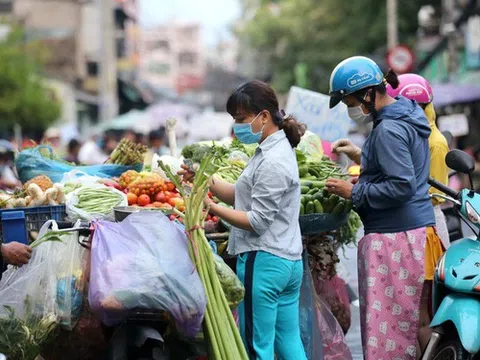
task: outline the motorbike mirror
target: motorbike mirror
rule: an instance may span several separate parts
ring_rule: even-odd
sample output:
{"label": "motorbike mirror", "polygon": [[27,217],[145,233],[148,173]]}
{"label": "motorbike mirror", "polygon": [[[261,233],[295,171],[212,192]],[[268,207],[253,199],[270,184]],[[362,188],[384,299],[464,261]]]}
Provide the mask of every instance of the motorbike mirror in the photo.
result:
{"label": "motorbike mirror", "polygon": [[455,149],[448,152],[446,156],[446,163],[449,168],[458,172],[462,173],[469,174],[473,172],[475,168],[475,163],[472,157],[466,153],[457,149]]}

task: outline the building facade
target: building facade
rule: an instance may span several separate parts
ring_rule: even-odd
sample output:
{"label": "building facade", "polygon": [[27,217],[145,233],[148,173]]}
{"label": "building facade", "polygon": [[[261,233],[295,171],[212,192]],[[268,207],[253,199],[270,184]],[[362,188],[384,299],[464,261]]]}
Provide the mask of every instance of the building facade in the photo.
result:
{"label": "building facade", "polygon": [[140,76],[142,80],[148,83],[155,88],[162,89],[176,90],[179,94],[188,90],[197,89],[203,86],[205,74],[205,51],[202,42],[200,25],[195,23],[184,23],[171,22],[149,29],[143,29],[141,32],[140,51]]}

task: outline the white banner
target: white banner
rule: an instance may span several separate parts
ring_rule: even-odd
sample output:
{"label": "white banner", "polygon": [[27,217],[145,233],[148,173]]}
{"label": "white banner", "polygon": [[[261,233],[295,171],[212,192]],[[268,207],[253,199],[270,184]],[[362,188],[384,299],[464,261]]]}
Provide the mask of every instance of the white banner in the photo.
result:
{"label": "white banner", "polygon": [[347,108],[343,103],[338,104],[335,108],[329,110],[329,96],[294,86],[290,90],[285,111],[288,114],[293,114],[298,121],[306,124],[309,130],[316,134],[322,140],[332,142],[347,137],[350,129],[354,124],[352,120],[348,117]]}

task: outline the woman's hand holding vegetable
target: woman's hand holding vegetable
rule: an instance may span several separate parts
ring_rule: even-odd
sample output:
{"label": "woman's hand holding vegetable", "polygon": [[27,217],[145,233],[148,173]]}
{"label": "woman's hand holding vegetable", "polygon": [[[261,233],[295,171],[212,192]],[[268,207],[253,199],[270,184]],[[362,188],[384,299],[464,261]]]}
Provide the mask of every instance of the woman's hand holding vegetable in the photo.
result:
{"label": "woman's hand holding vegetable", "polygon": [[28,262],[31,257],[32,250],[29,246],[16,242],[11,242],[7,244],[0,245],[0,251],[3,258],[6,263],[9,264],[20,267],[28,263]]}
{"label": "woman's hand holding vegetable", "polygon": [[327,180],[326,185],[326,189],[327,189],[329,193],[338,195],[339,196],[346,199],[350,199],[351,197],[353,185],[352,183],[347,181],[332,178]]}
{"label": "woman's hand holding vegetable", "polygon": [[343,153],[348,156],[347,157],[353,161],[358,165],[360,165],[361,161],[361,149],[353,144],[350,139],[340,139],[342,140],[337,140],[332,146],[332,151],[336,154],[338,155]]}

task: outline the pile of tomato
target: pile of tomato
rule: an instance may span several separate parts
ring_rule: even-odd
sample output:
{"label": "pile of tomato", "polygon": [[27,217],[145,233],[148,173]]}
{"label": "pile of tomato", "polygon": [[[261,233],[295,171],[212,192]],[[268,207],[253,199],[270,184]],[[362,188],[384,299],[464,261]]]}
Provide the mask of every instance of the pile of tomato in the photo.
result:
{"label": "pile of tomato", "polygon": [[169,210],[175,208],[182,212],[186,211],[185,210],[185,204],[183,199],[180,194],[176,190],[174,184],[170,182],[166,182],[158,187],[158,192],[154,193],[150,192],[149,194],[140,194],[138,195],[128,189],[124,189],[127,195],[128,203],[131,206],[137,206],[149,208],[156,208],[165,209]]}

